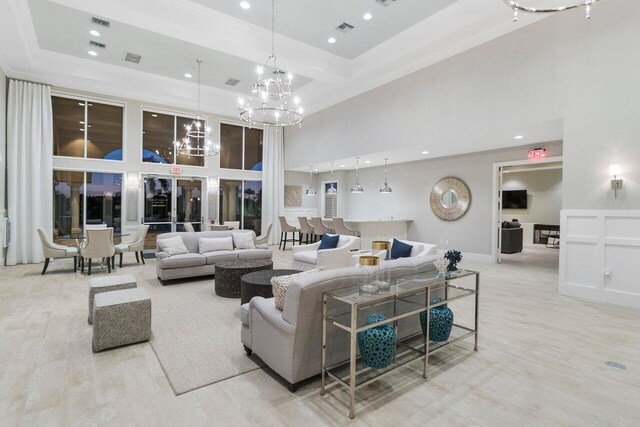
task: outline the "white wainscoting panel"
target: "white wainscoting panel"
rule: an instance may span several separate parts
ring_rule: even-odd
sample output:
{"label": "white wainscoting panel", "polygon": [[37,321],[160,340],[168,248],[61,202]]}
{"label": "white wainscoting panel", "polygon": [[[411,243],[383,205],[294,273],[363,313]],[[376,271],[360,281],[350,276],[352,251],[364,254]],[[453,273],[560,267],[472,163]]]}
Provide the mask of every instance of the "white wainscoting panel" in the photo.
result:
{"label": "white wainscoting panel", "polygon": [[318,210],[311,208],[285,208],[284,213],[285,218],[287,221],[287,223],[293,226],[299,227],[298,217],[305,217],[309,218],[318,216]]}
{"label": "white wainscoting panel", "polygon": [[602,210],[585,211],[581,210],[562,210],[561,215],[560,280],[559,286],[561,294],[601,302],[640,308],[640,211]]}

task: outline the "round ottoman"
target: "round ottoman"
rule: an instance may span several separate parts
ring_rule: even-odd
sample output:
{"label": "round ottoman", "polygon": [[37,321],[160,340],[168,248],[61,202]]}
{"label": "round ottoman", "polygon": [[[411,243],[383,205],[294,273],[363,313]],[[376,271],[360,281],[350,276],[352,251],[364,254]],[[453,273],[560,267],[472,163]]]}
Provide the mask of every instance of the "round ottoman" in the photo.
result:
{"label": "round ottoman", "polygon": [[265,298],[269,298],[273,297],[271,281],[271,278],[281,276],[285,276],[300,273],[300,270],[293,270],[279,269],[277,270],[266,270],[258,271],[246,274],[241,278],[241,305],[247,303],[255,296],[260,296]]}
{"label": "round ottoman", "polygon": [[245,260],[237,260],[221,262],[215,265],[215,271],[214,286],[215,294],[222,297],[233,298],[239,298],[241,295],[241,279],[243,275],[256,271],[265,270],[270,270],[274,267],[271,259],[247,259]]}

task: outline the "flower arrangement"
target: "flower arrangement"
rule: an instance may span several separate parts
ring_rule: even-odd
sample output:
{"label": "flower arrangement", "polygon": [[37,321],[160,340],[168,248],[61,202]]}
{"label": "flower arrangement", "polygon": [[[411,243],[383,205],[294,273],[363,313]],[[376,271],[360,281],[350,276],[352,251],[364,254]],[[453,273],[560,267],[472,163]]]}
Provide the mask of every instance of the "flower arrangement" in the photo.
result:
{"label": "flower arrangement", "polygon": [[433,263],[437,271],[439,276],[444,277],[445,274],[447,269],[448,263],[447,259],[442,258],[435,261]]}
{"label": "flower arrangement", "polygon": [[447,271],[452,272],[458,271],[457,270],[457,265],[462,259],[462,253],[459,251],[454,250],[450,250],[445,253],[444,258],[449,261],[448,262]]}

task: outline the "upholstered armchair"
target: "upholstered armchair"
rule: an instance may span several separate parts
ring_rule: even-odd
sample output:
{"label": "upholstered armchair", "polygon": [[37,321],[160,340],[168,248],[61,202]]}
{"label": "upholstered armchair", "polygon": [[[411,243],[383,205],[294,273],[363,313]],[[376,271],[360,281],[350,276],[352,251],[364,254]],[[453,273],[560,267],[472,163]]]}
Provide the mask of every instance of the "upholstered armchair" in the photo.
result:
{"label": "upholstered armchair", "polygon": [[272,229],[273,224],[270,222],[267,226],[266,230],[259,236],[255,238],[255,244],[258,245],[269,244],[269,239]]}
{"label": "upholstered armchair", "polygon": [[113,242],[113,228],[106,228],[102,229],[86,229],[86,244],[81,253],[83,259],[82,266],[82,271],[84,271],[84,260],[88,259],[88,274],[91,275],[92,259],[97,258],[104,258],[107,262],[108,272],[111,273],[111,259],[115,253],[115,248]]}
{"label": "upholstered armchair", "polygon": [[41,241],[43,250],[43,254],[45,258],[45,263],[41,274],[44,275],[51,259],[69,258],[73,258],[74,264],[74,272],[77,272],[77,264],[78,248],[55,244],[52,239],[51,240],[43,228],[38,228],[37,231]]}
{"label": "upholstered armchair", "polygon": [[195,230],[192,224],[188,222],[186,222],[183,224],[186,232],[195,232]]}
{"label": "upholstered armchair", "polygon": [[303,236],[304,234],[304,239],[306,244],[315,242],[315,233],[314,229],[311,225],[306,217],[298,217],[299,222],[300,226],[300,230],[299,243],[302,244]]}
{"label": "upholstered armchair", "polygon": [[145,263],[143,253],[146,236],[150,226],[148,225],[140,225],[134,230],[130,236],[123,237],[122,243],[115,245],[115,254],[119,254],[119,267],[122,268],[123,257],[123,253],[128,252],[134,252],[135,254],[137,263],[140,263],[140,259],[144,265]]}
{"label": "upholstered armchair", "polygon": [[310,225],[313,227],[315,236],[321,236],[325,234],[334,234],[334,230],[326,226],[320,217],[312,217],[310,220]]}
{"label": "upholstered armchair", "polygon": [[360,237],[360,232],[350,229],[345,225],[344,220],[343,218],[333,218],[333,224],[335,232],[335,234],[356,236]]}
{"label": "upholstered armchair", "polygon": [[307,271],[319,267],[323,267],[326,269],[333,269],[347,267],[351,266],[352,260],[350,251],[360,249],[361,238],[354,236],[340,235],[337,247],[334,249],[328,249],[318,250],[321,242],[303,246],[293,247],[293,259],[292,268],[298,270]]}

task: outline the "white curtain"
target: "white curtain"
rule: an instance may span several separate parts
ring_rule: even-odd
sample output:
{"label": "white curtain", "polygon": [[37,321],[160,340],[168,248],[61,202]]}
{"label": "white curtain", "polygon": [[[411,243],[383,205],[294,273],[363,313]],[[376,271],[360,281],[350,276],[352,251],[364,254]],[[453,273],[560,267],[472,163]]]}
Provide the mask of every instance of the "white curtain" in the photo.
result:
{"label": "white curtain", "polygon": [[273,222],[273,227],[269,241],[270,244],[278,244],[280,233],[280,225],[278,217],[284,213],[284,130],[281,128],[266,127],[264,131],[263,145],[262,198],[262,230],[266,230],[267,225]]}
{"label": "white curtain", "polygon": [[7,205],[10,226],[10,242],[7,253],[7,265],[11,265],[42,262],[43,258],[41,243],[36,230],[40,226],[48,233],[52,234],[53,213],[52,194],[53,176],[53,135],[51,91],[49,86],[10,79],[9,86],[7,113]]}

